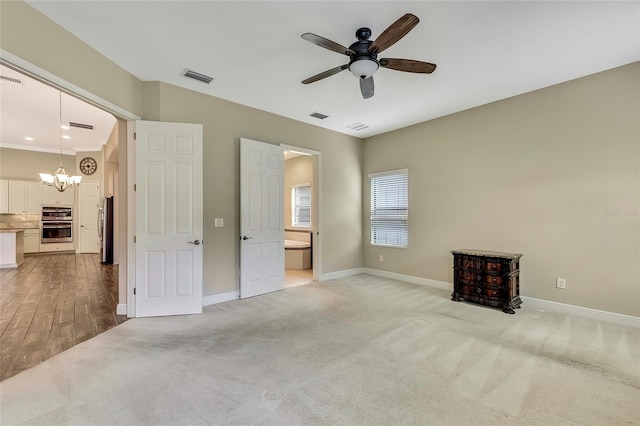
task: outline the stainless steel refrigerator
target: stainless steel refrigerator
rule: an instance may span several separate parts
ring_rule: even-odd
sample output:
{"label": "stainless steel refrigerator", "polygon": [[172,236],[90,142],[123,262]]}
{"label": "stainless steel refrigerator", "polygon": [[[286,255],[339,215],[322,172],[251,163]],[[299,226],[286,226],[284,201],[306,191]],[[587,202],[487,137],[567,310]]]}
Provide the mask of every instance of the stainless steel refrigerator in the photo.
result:
{"label": "stainless steel refrigerator", "polygon": [[104,198],[102,206],[99,206],[98,219],[98,227],[101,244],[100,243],[101,251],[101,263],[106,264],[113,264],[113,257],[114,243],[113,232],[114,234],[113,219],[114,209],[113,196],[109,196]]}

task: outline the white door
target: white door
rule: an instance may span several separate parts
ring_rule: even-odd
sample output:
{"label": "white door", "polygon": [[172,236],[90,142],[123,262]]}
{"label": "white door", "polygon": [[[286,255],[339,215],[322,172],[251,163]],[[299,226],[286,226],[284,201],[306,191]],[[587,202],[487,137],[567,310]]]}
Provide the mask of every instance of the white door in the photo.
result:
{"label": "white door", "polygon": [[82,180],[79,186],[78,197],[78,210],[76,217],[79,224],[79,251],[82,253],[98,253],[100,249],[99,245],[100,243],[98,225],[98,209],[101,204],[100,189],[100,185],[99,181],[88,181]]}
{"label": "white door", "polygon": [[241,186],[240,297],[245,298],[284,289],[284,159],[282,147],[242,138],[241,143],[241,157],[240,180]]}
{"label": "white door", "polygon": [[140,317],[202,313],[203,208],[203,133],[201,125],[192,124],[137,121],[135,145],[135,185],[135,248],[136,316]]}

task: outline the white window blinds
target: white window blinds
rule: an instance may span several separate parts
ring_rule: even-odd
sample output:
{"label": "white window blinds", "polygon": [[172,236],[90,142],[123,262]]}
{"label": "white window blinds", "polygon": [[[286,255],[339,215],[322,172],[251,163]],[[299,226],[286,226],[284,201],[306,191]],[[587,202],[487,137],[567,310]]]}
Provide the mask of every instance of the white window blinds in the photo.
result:
{"label": "white window blinds", "polygon": [[307,184],[292,186],[292,226],[296,226],[311,227],[311,186]]}
{"label": "white window blinds", "polygon": [[408,169],[394,171],[369,175],[371,190],[371,244],[399,247],[408,247]]}

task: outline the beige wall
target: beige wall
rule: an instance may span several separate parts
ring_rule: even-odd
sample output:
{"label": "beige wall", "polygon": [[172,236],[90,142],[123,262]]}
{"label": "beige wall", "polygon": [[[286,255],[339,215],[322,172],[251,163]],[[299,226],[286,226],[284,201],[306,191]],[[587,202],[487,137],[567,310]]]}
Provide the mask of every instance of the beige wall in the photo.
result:
{"label": "beige wall", "polygon": [[[639,136],[640,62],[367,139],[364,145],[364,194],[369,192],[368,173],[407,167],[409,171],[409,249],[385,249],[364,244],[364,266],[435,280],[452,282],[452,249],[471,248],[523,253],[521,293],[527,296],[635,316],[640,315],[640,185]],[[566,290],[555,289],[556,276],[568,279]],[[369,237],[369,216],[364,214],[365,242]],[[364,213],[370,210],[369,199],[365,198]],[[378,262],[378,254],[384,254],[384,262]]]}
{"label": "beige wall", "polygon": [[[315,192],[315,186],[313,180],[313,157],[309,156],[300,156],[285,161],[284,195],[285,201],[285,208],[284,212],[285,216],[285,228],[289,228],[292,227],[292,214],[291,210],[292,206],[291,187],[295,185],[306,184],[311,184],[312,194]],[[316,218],[312,217],[312,225],[314,222]]]}
{"label": "beige wall", "polygon": [[[39,173],[54,173],[60,165],[60,154],[30,151],[7,148],[0,148],[0,177],[12,179],[40,180]],[[63,155],[63,166],[68,173],[72,175],[77,174],[76,170],[76,157],[69,155]]]}
{"label": "beige wall", "polygon": [[[204,124],[204,241],[204,296],[238,290],[239,246],[239,141],[242,137],[274,144],[286,144],[314,150],[321,152],[322,166],[322,273],[326,273],[356,268],[362,266],[362,182],[361,178],[362,144],[361,140],[275,115],[163,83],[145,83],[144,94],[146,99],[153,100],[149,106],[145,105],[145,118],[154,120],[199,123]],[[215,228],[213,224],[214,218],[224,218],[224,228]]]}

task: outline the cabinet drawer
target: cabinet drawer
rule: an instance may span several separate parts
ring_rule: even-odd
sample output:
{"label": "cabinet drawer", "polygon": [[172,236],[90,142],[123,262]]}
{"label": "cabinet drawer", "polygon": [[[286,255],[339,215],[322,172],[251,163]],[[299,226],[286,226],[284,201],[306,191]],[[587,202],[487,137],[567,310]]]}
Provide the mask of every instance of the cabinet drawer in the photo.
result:
{"label": "cabinet drawer", "polygon": [[471,281],[475,281],[476,277],[476,275],[475,273],[463,270],[459,270],[457,273],[457,277],[460,279]]}
{"label": "cabinet drawer", "polygon": [[459,262],[460,266],[464,268],[475,268],[476,266],[476,259],[469,257],[460,257]]}
{"label": "cabinet drawer", "polygon": [[502,272],[504,267],[504,263],[497,261],[486,261],[484,264],[484,271]]}
{"label": "cabinet drawer", "polygon": [[500,276],[486,275],[485,275],[484,279],[485,283],[490,284],[497,285],[501,285],[505,282],[505,278]]}
{"label": "cabinet drawer", "polygon": [[484,290],[484,292],[487,297],[498,298],[503,298],[504,294],[504,290],[500,289],[491,289],[489,288]]}
{"label": "cabinet drawer", "polygon": [[471,270],[475,269],[480,266],[478,259],[470,256],[454,256],[454,266],[463,269],[467,269]]}
{"label": "cabinet drawer", "polygon": [[476,286],[471,285],[467,284],[461,284],[458,291],[463,294],[465,294],[476,295],[478,291]]}

